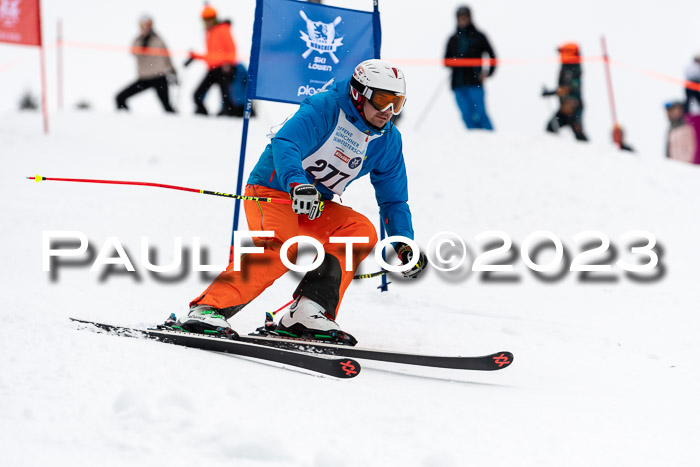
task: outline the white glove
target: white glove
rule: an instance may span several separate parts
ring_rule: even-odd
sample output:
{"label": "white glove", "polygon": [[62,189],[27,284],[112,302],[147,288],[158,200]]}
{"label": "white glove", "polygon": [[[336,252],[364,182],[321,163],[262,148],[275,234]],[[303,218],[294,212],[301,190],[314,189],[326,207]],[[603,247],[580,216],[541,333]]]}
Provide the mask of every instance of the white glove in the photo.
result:
{"label": "white glove", "polygon": [[307,214],[309,219],[313,220],[321,216],[323,208],[323,204],[321,200],[321,196],[317,189],[312,184],[298,184],[292,189],[290,193],[292,201],[292,209],[297,214]]}

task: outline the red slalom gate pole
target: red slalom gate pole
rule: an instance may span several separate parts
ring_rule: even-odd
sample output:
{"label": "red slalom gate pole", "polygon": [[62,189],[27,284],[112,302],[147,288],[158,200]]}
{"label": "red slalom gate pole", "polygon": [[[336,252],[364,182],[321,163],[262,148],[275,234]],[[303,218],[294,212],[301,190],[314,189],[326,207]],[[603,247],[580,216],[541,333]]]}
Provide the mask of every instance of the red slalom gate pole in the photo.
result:
{"label": "red slalom gate pole", "polygon": [[[609,97],[614,128],[617,128],[618,123],[614,98],[613,90],[610,67],[610,62],[609,57],[607,51],[606,41],[604,36],[601,36],[601,41],[603,56],[603,60],[605,65],[606,75],[607,84]],[[621,139],[619,144],[620,148],[622,144],[622,140]]]}
{"label": "red slalom gate pole", "polygon": [[40,70],[41,76],[42,98],[42,105],[43,121],[44,133],[48,134],[49,130],[48,121],[47,96],[46,76],[45,65],[45,58],[43,37],[41,15],[41,2],[37,1],[38,13],[38,23],[37,25],[39,38],[40,56]]}
{"label": "red slalom gate pole", "polygon": [[60,18],[57,23],[57,84],[58,106],[59,110],[63,110],[63,24]]}
{"label": "red slalom gate pole", "polygon": [[238,199],[246,201],[253,201],[292,205],[291,199],[268,198],[239,195],[200,189],[172,185],[148,182],[108,180],[63,178],[45,177],[38,175],[25,178],[38,182],[43,181],[53,181],[102,184],[108,184],[155,187],[196,193]]}

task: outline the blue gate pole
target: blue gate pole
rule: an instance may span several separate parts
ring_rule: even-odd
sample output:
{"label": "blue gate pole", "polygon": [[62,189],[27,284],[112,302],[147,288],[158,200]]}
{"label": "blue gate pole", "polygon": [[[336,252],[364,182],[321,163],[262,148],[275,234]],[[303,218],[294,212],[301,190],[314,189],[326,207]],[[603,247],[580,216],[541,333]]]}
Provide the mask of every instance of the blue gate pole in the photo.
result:
{"label": "blue gate pole", "polygon": [[[381,277],[381,285],[376,288],[380,289],[383,293],[384,292],[388,291],[388,284],[392,283],[387,281],[387,274],[383,274]],[[382,241],[386,236],[385,230],[380,217],[380,237]],[[382,257],[386,262],[386,246],[382,250]]]}
{"label": "blue gate pole", "polygon": [[[262,29],[262,20],[263,4],[262,0],[256,0],[256,5],[254,25],[247,84],[246,101],[242,133],[237,180],[237,186],[235,194],[242,195],[243,179],[249,122],[252,110],[253,99],[256,95],[257,79],[259,60],[260,41]],[[234,215],[230,248],[229,263],[233,258],[233,248],[235,232],[237,231],[239,222],[241,202],[239,199],[235,201]]]}
{"label": "blue gate pole", "polygon": [[[246,98],[246,104],[243,125],[239,163],[239,167],[235,194],[240,195],[242,194],[243,175],[245,163],[248,129],[253,100]],[[236,198],[235,203],[230,252],[229,258],[229,262],[232,261],[234,238],[235,233],[238,228],[240,214],[241,200],[237,199]]]}
{"label": "blue gate pole", "polygon": [[381,31],[380,16],[378,6],[378,0],[373,0],[373,27],[374,49],[374,58],[379,59],[381,51]]}
{"label": "blue gate pole", "polygon": [[[374,48],[374,58],[379,59],[381,54],[381,28],[379,11],[378,6],[378,0],[373,0],[373,26]],[[383,292],[388,291],[388,284],[387,275],[385,274],[381,276],[381,285],[377,287]],[[383,240],[386,236],[383,221],[382,223],[381,214],[379,223],[380,227],[380,240]],[[382,256],[385,261],[386,257],[385,249],[382,249]]]}

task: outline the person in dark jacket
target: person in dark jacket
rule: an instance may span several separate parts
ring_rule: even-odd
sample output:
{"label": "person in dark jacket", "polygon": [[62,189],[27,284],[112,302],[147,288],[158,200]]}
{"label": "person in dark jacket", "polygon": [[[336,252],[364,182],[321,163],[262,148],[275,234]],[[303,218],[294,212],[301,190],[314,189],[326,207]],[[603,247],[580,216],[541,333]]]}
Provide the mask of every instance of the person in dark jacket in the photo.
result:
{"label": "person in dark jacket", "polygon": [[588,140],[582,129],[582,117],[583,107],[581,84],[582,86],[582,72],[580,62],[580,53],[578,45],[574,43],[566,43],[558,48],[562,65],[560,70],[557,89],[553,91],[544,90],[542,96],[558,95],[560,102],[560,108],[547,124],[546,131],[554,133],[558,133],[559,128],[567,125],[571,127],[577,140],[584,141]]}
{"label": "person in dark jacket", "polygon": [[[692,62],[687,66],[685,72],[686,80],[695,85],[700,85],[700,50],[694,57]],[[697,87],[693,88],[686,87],[685,90],[686,96],[686,100],[684,104],[684,110],[686,114],[690,113],[692,100],[695,100],[698,105],[700,105],[700,91]]]}
{"label": "person in dark jacket", "polygon": [[[452,75],[451,86],[453,90],[465,124],[470,129],[479,129],[494,130],[485,108],[483,83],[486,78],[492,76],[496,69],[495,62],[496,55],[486,36],[473,26],[470,8],[463,6],[457,9],[457,32],[449,39],[445,55],[445,65],[452,68]],[[484,54],[488,54],[491,59],[488,71],[482,70],[481,61]],[[467,63],[467,67],[454,60],[473,59],[478,63]]]}
{"label": "person in dark jacket", "polygon": [[175,112],[169,101],[168,82],[168,75],[176,82],[177,76],[164,41],[153,31],[153,21],[151,17],[144,15],[139,20],[140,35],[134,40],[131,50],[137,60],[138,79],[119,93],[116,98],[117,109],[128,109],[127,100],[134,95],[151,88],[155,89],[165,111],[171,113]]}

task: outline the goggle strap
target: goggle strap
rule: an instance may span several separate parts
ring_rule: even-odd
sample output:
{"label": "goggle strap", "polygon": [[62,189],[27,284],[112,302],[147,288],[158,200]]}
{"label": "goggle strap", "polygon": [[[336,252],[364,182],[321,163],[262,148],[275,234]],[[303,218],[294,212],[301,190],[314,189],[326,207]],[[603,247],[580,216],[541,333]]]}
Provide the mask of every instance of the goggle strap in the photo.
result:
{"label": "goggle strap", "polygon": [[367,86],[362,84],[353,76],[351,79],[351,85],[354,89],[358,91],[358,93],[366,97],[368,98],[366,99],[371,99],[373,92],[371,88]]}

